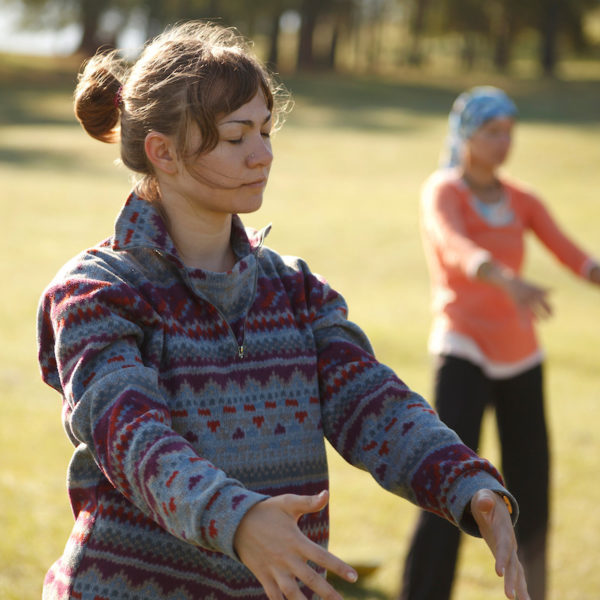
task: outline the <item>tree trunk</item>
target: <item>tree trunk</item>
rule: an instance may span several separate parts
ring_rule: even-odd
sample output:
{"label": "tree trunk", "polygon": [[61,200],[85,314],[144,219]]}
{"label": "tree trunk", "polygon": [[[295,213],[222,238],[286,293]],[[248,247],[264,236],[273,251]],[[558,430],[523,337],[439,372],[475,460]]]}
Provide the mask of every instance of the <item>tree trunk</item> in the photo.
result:
{"label": "tree trunk", "polygon": [[77,52],[89,56],[94,55],[101,44],[98,34],[100,19],[106,7],[106,2],[99,0],[82,0],[80,6],[80,22],[82,26],[82,36]]}
{"label": "tree trunk", "polygon": [[269,50],[268,54],[267,63],[272,70],[277,70],[279,58],[279,46],[280,22],[282,11],[282,2],[277,2],[276,8],[272,16],[270,34]]}
{"label": "tree trunk", "polygon": [[354,4],[352,0],[343,2],[333,3],[332,19],[333,17],[332,28],[332,32],[326,64],[329,70],[335,71],[336,67],[339,42],[341,37],[345,34],[350,40],[352,36],[353,25],[355,18]]}
{"label": "tree trunk", "polygon": [[560,0],[544,0],[540,26],[541,45],[540,52],[540,62],[544,75],[551,77],[555,75],[558,58],[558,53],[557,49],[558,41],[558,30],[560,14]]}
{"label": "tree trunk", "polygon": [[327,67],[331,70],[335,70],[336,56],[341,26],[339,19],[336,18],[333,25],[332,35],[327,60]]}
{"label": "tree trunk", "polygon": [[297,66],[299,70],[310,69],[314,67],[313,39],[320,5],[319,0],[303,0],[301,8],[301,21],[297,61]]}
{"label": "tree trunk", "polygon": [[421,47],[421,40],[423,32],[425,28],[425,21],[429,0],[414,0],[413,5],[413,13],[410,22],[411,46],[408,55],[408,63],[411,65],[418,66],[422,64],[423,58]]}
{"label": "tree trunk", "polygon": [[476,56],[477,55],[476,46],[476,42],[474,34],[468,32],[464,34],[464,39],[462,48],[461,53],[461,59],[463,66],[464,70],[470,71],[474,68]]}
{"label": "tree trunk", "polygon": [[511,60],[512,50],[512,45],[514,37],[514,29],[509,16],[505,14],[500,17],[494,32],[494,47],[493,62],[497,71],[504,73],[507,71]]}

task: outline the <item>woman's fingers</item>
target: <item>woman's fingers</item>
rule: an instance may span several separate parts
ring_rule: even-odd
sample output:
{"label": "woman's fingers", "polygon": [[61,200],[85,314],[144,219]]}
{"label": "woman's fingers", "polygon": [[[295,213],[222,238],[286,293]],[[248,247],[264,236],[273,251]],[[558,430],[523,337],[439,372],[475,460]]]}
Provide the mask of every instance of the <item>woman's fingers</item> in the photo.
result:
{"label": "woman's fingers", "polygon": [[529,599],[523,568],[517,557],[516,550],[509,559],[504,578],[504,584],[505,594],[508,598],[521,600],[525,600]]}
{"label": "woman's fingers", "polygon": [[242,562],[252,571],[264,588],[269,600],[280,600],[284,595],[287,600],[304,599],[297,582],[298,579],[313,591],[326,600],[342,600],[340,596],[322,575],[308,565],[308,560],[322,568],[330,571],[350,582],[356,581],[357,575],[355,571],[340,559],[306,537],[296,525],[302,515],[317,512],[323,509],[328,501],[328,492],[323,492],[315,496],[283,495],[267,499],[251,508],[241,522],[235,535],[234,546]]}
{"label": "woman's fingers", "polygon": [[304,553],[306,559],[345,580],[352,583],[356,582],[358,578],[358,574],[352,567],[336,556],[310,540],[306,539],[308,546]]}
{"label": "woman's fingers", "polygon": [[289,587],[282,590],[286,598],[290,598],[285,589],[289,589],[299,596],[297,597],[306,600],[295,580],[298,580],[324,600],[342,600],[342,596],[328,583],[326,579],[317,572],[309,565],[305,562],[300,560],[293,566],[294,578],[288,578]]}
{"label": "woman's fingers", "polygon": [[474,496],[471,502],[471,511],[478,526],[481,534],[495,557],[495,569],[497,574],[504,577],[504,587],[506,596],[513,600],[516,596],[520,600],[529,600],[524,573],[517,555],[517,546],[511,519],[506,505],[500,495],[490,490],[480,490]]}
{"label": "woman's fingers", "polygon": [[532,313],[539,318],[548,318],[553,314],[553,310],[549,300],[549,296],[550,290],[528,282],[518,277],[515,277],[508,282],[506,289],[513,300],[518,306]]}

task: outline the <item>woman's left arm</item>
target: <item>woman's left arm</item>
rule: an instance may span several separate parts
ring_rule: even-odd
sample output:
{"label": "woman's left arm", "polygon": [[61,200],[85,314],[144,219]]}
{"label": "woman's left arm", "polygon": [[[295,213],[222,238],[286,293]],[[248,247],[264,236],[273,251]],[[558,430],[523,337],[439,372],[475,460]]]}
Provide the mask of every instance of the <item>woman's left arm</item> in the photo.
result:
{"label": "woman's left arm", "polygon": [[599,285],[600,279],[600,267],[598,263],[563,231],[544,204],[534,196],[528,197],[527,224],[540,240],[554,255],[558,260],[575,274]]}
{"label": "woman's left arm", "polygon": [[517,544],[509,512],[511,507],[503,497],[488,490],[480,490],[472,498],[470,504],[470,511],[478,526],[480,532],[495,558],[495,570],[498,576],[504,577],[504,587],[507,598],[523,600],[529,599],[524,572],[517,555]]}
{"label": "woman's left arm", "polygon": [[347,308],[344,299],[306,268],[304,274],[307,308],[316,347],[322,423],[324,434],[332,445],[350,464],[368,471],[382,487],[459,525],[469,533],[477,535],[478,531],[474,520],[463,518],[470,499],[479,489],[488,488],[506,494],[501,477],[495,468],[464,445],[454,431],[445,426],[427,401],[401,381],[393,371],[376,359],[368,339],[359,327],[347,319]]}
{"label": "woman's left arm", "polygon": [[[324,283],[315,281],[310,287],[309,304],[312,308],[312,323],[317,349],[324,434],[340,454],[353,465],[369,471],[379,484],[386,489],[404,497],[423,508],[444,517],[472,535],[480,535],[485,539],[495,558],[496,573],[504,577],[506,597],[529,600],[523,570],[517,558],[513,524],[518,514],[517,502],[504,488],[501,477],[494,467],[465,446],[454,432],[442,423],[435,412],[423,398],[411,390],[387,367],[377,361],[363,332],[346,318],[346,306],[342,298]],[[510,514],[504,497],[512,508]]]}

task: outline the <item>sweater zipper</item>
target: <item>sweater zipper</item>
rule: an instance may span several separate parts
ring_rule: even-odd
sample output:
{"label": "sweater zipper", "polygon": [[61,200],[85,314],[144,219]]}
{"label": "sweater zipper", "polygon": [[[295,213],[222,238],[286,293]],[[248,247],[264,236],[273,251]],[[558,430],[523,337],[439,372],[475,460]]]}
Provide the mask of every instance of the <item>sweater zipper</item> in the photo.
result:
{"label": "sweater zipper", "polygon": [[[245,334],[245,329],[249,311],[251,307],[251,304],[248,308],[242,322],[241,331],[241,340],[238,340],[231,326],[219,308],[203,297],[198,295],[185,268],[179,268],[183,273],[189,288],[195,295],[211,305],[217,312],[221,318],[225,323],[234,342],[238,359],[242,360],[246,357]],[[255,298],[258,278],[258,264],[256,264],[254,280],[251,298]],[[160,249],[155,249],[156,253],[163,258],[166,258],[165,254]]]}
{"label": "sweater zipper", "polygon": [[[209,302],[217,312],[221,318],[226,324],[229,331],[230,335],[234,342],[237,352],[237,357],[240,359],[244,359],[246,350],[244,342],[245,340],[245,329],[247,317],[247,312],[242,323],[241,330],[241,340],[238,340],[231,326],[228,321],[222,313],[219,308],[215,306]],[[208,302],[206,299],[202,298],[203,301]]]}

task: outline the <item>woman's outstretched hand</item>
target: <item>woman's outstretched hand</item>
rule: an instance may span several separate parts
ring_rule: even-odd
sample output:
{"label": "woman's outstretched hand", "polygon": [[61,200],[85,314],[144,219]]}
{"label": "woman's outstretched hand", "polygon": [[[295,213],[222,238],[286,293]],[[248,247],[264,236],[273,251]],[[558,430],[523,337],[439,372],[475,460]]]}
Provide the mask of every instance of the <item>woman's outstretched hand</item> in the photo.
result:
{"label": "woman's outstretched hand", "polygon": [[325,600],[342,600],[342,596],[318,573],[306,563],[310,561],[350,582],[356,581],[357,575],[354,569],[332,554],[306,537],[297,526],[298,521],[303,514],[318,512],[326,506],[329,498],[328,493],[324,491],[314,496],[304,496],[288,494],[270,498],[259,503],[252,507],[241,521],[234,538],[234,547],[240,559],[252,572],[264,588],[269,600],[306,600],[297,583],[298,579]]}
{"label": "woman's outstretched hand", "polygon": [[491,550],[495,558],[495,569],[497,574],[504,577],[504,588],[507,599],[530,600],[523,569],[517,556],[517,545],[511,520],[507,507],[502,497],[490,490],[484,489],[477,492],[471,500],[471,511],[482,536]]}
{"label": "woman's outstretched hand", "polygon": [[519,308],[531,311],[537,318],[547,318],[551,316],[553,312],[548,297],[550,291],[516,276],[507,280],[504,285],[504,289],[508,293]]}
{"label": "woman's outstretched hand", "polygon": [[538,318],[547,318],[553,315],[552,307],[549,301],[549,289],[540,286],[532,283],[520,277],[508,269],[490,261],[487,261],[481,264],[477,272],[477,276],[484,281],[491,283],[503,289],[520,309],[530,312]]}

